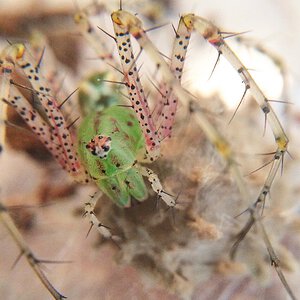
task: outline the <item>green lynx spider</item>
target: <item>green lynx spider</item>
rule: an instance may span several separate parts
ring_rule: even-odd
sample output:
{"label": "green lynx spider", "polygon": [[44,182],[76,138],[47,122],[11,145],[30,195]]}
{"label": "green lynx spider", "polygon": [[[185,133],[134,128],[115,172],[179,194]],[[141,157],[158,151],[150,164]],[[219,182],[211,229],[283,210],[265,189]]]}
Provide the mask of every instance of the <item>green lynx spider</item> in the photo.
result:
{"label": "green lynx spider", "polygon": [[[120,206],[129,206],[131,196],[140,201],[147,199],[147,191],[142,176],[147,176],[153,188],[158,194],[161,199],[171,206],[176,206],[175,198],[163,190],[158,178],[150,169],[140,166],[138,160],[145,160],[144,139],[134,112],[130,109],[118,106],[114,106],[105,110],[88,115],[82,123],[79,133],[79,151],[82,158],[83,165],[78,159],[68,126],[61,112],[64,101],[59,103],[53,95],[49,84],[40,71],[40,66],[30,54],[23,44],[13,44],[6,47],[1,54],[1,114],[4,121],[6,117],[5,111],[8,105],[12,106],[20,115],[62,166],[77,182],[86,183],[93,179],[106,194]],[[36,259],[25,243],[6,211],[5,207],[1,205],[1,220],[9,229],[12,235],[18,243],[23,253],[45,286],[56,299],[60,299],[64,297],[55,289],[43,274],[38,265],[44,261]],[[115,239],[108,228],[99,222],[93,211],[97,199],[93,197],[85,206],[85,214],[89,219],[92,225],[96,225],[99,232],[107,238]],[[107,154],[103,156],[97,151],[93,152],[92,145],[95,140],[99,141],[105,136],[107,144],[101,145]],[[21,85],[14,81],[13,75],[16,71],[28,79],[28,87]],[[35,95],[32,104],[24,98],[16,86],[21,89],[28,89]],[[5,149],[5,127],[1,126],[1,149]],[[100,116],[104,121],[96,131],[94,127],[89,125],[91,121],[95,125]],[[99,166],[99,157],[105,166],[100,168],[101,172],[95,170],[94,165]],[[98,129],[103,130],[101,139]],[[83,164],[87,165],[87,171],[85,171]],[[107,136],[108,132],[113,137]],[[112,115],[114,119],[110,121]]]}

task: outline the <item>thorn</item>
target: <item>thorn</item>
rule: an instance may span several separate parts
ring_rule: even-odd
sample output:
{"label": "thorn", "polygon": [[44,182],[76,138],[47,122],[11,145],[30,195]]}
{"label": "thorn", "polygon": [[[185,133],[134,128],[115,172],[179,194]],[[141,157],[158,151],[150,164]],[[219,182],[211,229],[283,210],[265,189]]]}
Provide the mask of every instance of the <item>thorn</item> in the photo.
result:
{"label": "thorn", "polygon": [[80,119],[80,116],[78,117],[70,124],[66,127],[68,130]]}
{"label": "thorn", "polygon": [[[158,103],[155,103],[153,109],[151,113],[150,111],[150,116],[152,117],[158,106]],[[147,95],[147,99],[148,98],[150,94],[150,90],[149,93],[149,95]]]}
{"label": "thorn", "polygon": [[130,97],[127,95],[119,91],[119,94],[129,100],[130,100]]}
{"label": "thorn", "polygon": [[277,152],[275,151],[271,152],[263,153],[257,153],[254,155],[264,155],[262,156],[267,155],[273,155]]}
{"label": "thorn", "polygon": [[226,34],[228,35],[224,37],[222,36],[223,39],[225,39],[233,37],[242,35],[253,31],[251,30],[246,30],[248,31],[238,32],[240,33],[228,32],[219,32],[219,34],[224,35],[222,34]]}
{"label": "thorn", "polygon": [[39,59],[37,64],[36,67],[37,71],[39,69],[44,55],[46,47],[44,46]]}
{"label": "thorn", "polygon": [[280,103],[285,104],[293,104],[291,105],[295,104],[292,102],[281,100],[267,99],[268,102]]}
{"label": "thorn", "polygon": [[238,233],[237,238],[237,239],[231,248],[229,254],[231,259],[234,260],[239,245],[245,237],[250,230],[254,224],[255,223],[254,219],[251,214],[251,216],[250,218],[242,230]]}
{"label": "thorn", "polygon": [[21,258],[24,254],[24,250],[23,252],[22,250],[15,260],[11,268],[11,270],[14,269],[14,268],[17,264]]}
{"label": "thorn", "polygon": [[169,22],[161,25],[159,25],[155,26],[144,31],[147,33],[154,30],[159,29],[167,25],[169,25]]}
{"label": "thorn", "polygon": [[[33,135],[31,136],[36,136],[32,131],[26,128],[15,124],[7,120],[5,120],[4,123],[7,127],[8,126],[15,128],[19,130],[21,130],[27,133],[28,134]],[[9,102],[6,104],[12,105]]]}
{"label": "thorn", "polygon": [[160,143],[164,141],[166,139],[171,137],[170,133],[169,135],[164,136],[163,138],[159,140]]}
{"label": "thorn", "polygon": [[103,227],[109,230],[111,230],[111,228],[110,227],[105,225],[101,223],[100,224],[99,222],[98,227]]}
{"label": "thorn", "polygon": [[[261,211],[261,216],[262,218],[265,209],[266,199],[266,197],[264,197],[263,200]],[[271,198],[270,189],[268,193],[268,194],[265,196],[269,195],[269,199],[271,200]]]}
{"label": "thorn", "polygon": [[281,269],[280,265],[280,261],[276,254],[268,236],[262,223],[260,222],[258,222],[258,226],[259,225],[261,230],[260,230],[263,236],[263,239],[267,249],[271,263],[271,264],[275,269],[279,278],[285,289],[289,295],[292,300],[296,300],[296,297],[288,284],[284,275]]}
{"label": "thorn", "polygon": [[138,54],[133,61],[130,66],[128,72],[130,72],[132,68],[136,63],[142,52],[143,48],[140,48],[140,50]]}
{"label": "thorn", "polygon": [[249,208],[246,209],[237,215],[233,217],[235,218],[235,219],[239,217],[248,211],[249,211]]}
{"label": "thorn", "polygon": [[275,161],[274,160],[273,158],[272,160],[264,164],[260,167],[258,168],[246,175],[244,175],[245,177],[249,176],[254,173],[262,169]]}
{"label": "thorn", "polygon": [[91,230],[94,225],[95,224],[91,222],[90,228],[89,229],[86,235],[86,239],[90,233]]}
{"label": "thorn", "polygon": [[[10,79],[10,84],[12,84],[16,86],[29,91],[33,93],[32,94],[33,98],[39,94],[46,96],[47,96],[54,97],[52,96],[47,93],[42,92],[38,91],[37,91],[34,89],[30,87],[28,87],[24,85],[17,83],[12,79]],[[33,99],[33,107],[36,108],[37,108],[37,105],[41,105],[39,99],[37,102],[39,103],[36,103],[35,99]]]}
{"label": "thorn", "polygon": [[176,38],[178,35],[177,30],[176,29],[173,24],[174,23],[171,24],[174,31]]}
{"label": "thorn", "polygon": [[294,159],[294,158],[287,149],[286,152],[293,161]]}
{"label": "thorn", "polygon": [[173,197],[175,196],[163,190],[161,192],[169,196]]}
{"label": "thorn", "polygon": [[236,34],[236,32],[226,31],[218,31],[218,34],[226,34],[227,35]]}
{"label": "thorn", "polygon": [[265,113],[264,116],[264,122],[263,133],[263,137],[264,137],[266,132],[267,118],[267,113]]}
{"label": "thorn", "polygon": [[111,64],[107,62],[105,63],[108,65],[118,72],[122,75],[124,76],[124,73],[119,69]]}
{"label": "thorn", "polygon": [[40,264],[62,264],[69,263],[73,263],[73,261],[63,261],[47,260],[33,258],[35,262],[35,263]]}
{"label": "thorn", "polygon": [[97,26],[98,28],[99,29],[104,33],[111,38],[116,42],[116,38],[112,35],[108,33],[108,32],[101,28],[102,27]]}
{"label": "thorn", "polygon": [[[13,105],[7,100],[3,98],[2,97],[1,101],[10,106],[13,107]],[[6,122],[8,121],[6,120],[2,121],[4,120],[0,120],[5,123]]]}
{"label": "thorn", "polygon": [[283,173],[284,161],[284,153],[282,153],[281,157],[282,155],[281,162],[281,170],[280,174],[282,177]]}
{"label": "thorn", "polygon": [[71,94],[69,95],[65,98],[61,104],[59,104],[58,109],[62,109],[61,108],[67,101],[68,100],[69,100],[74,93],[78,91],[79,88],[76,88],[73,92],[69,93]]}
{"label": "thorn", "polygon": [[160,91],[159,87],[153,82],[155,81],[152,81],[148,76],[148,79],[153,86],[160,95],[164,98],[166,98],[166,95],[163,94],[162,91]]}
{"label": "thorn", "polygon": [[123,105],[119,104],[121,105],[116,105],[116,106],[128,108],[133,108],[133,106],[131,105]]}
{"label": "thorn", "polygon": [[247,91],[250,87],[247,85],[245,85],[245,89],[240,101],[239,102],[238,106],[237,107],[234,112],[234,113],[231,118],[228,124],[229,125],[232,121],[236,114],[245,96]]}
{"label": "thorn", "polygon": [[171,61],[171,58],[166,55],[163,53],[159,51],[159,54],[162,55],[162,56],[170,61]]}
{"label": "thorn", "polygon": [[[143,62],[138,69],[137,72],[139,74],[141,70],[142,66],[143,68]],[[144,75],[143,74],[139,76],[141,77],[140,78]]]}
{"label": "thorn", "polygon": [[217,65],[220,59],[220,57],[222,53],[223,52],[218,51],[218,56],[213,68],[209,77],[208,80],[210,80],[213,74],[213,72],[214,72]]}
{"label": "thorn", "polygon": [[121,81],[117,81],[107,80],[104,79],[100,81],[104,82],[113,83],[115,84],[126,85],[126,83]]}
{"label": "thorn", "polygon": [[[10,84],[12,84],[16,86],[24,89],[34,93],[37,93],[37,91],[32,88],[26,86],[18,83],[16,82],[12,79],[10,79]],[[44,94],[42,93],[38,92],[41,94]]]}

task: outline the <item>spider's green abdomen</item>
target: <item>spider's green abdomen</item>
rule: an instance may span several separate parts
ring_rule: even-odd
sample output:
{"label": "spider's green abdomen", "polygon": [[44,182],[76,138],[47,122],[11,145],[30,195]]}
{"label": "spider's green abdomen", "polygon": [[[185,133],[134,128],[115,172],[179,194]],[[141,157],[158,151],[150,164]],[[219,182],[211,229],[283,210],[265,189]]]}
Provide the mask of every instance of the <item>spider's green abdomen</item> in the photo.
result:
{"label": "spider's green abdomen", "polygon": [[[78,135],[79,143],[79,154],[86,169],[99,188],[117,204],[121,206],[126,206],[130,205],[130,198],[131,196],[140,201],[144,200],[147,196],[147,190],[142,177],[134,167],[135,162],[144,150],[144,139],[138,122],[132,109],[118,106],[112,106],[100,111],[93,112],[86,116],[80,126]],[[87,144],[97,136],[111,137],[110,148],[106,158],[101,158],[91,153],[90,149],[87,148]]]}

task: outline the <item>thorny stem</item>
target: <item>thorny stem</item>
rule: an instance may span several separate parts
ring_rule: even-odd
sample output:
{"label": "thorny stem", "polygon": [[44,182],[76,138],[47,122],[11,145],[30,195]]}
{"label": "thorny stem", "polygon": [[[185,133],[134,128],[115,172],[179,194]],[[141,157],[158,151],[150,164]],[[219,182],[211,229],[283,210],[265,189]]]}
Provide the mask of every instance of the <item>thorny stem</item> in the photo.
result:
{"label": "thorny stem", "polygon": [[296,300],[297,299],[286,280],[286,279],[281,269],[280,265],[280,261],[277,256],[268,236],[261,220],[261,217],[257,215],[257,211],[253,210],[251,213],[252,218],[259,229],[263,238],[265,244],[270,258],[271,264],[275,269],[284,287],[291,298],[292,300]]}
{"label": "thorny stem", "polygon": [[59,300],[65,299],[66,297],[59,293],[50,282],[46,276],[41,269],[39,264],[41,261],[36,258],[34,254],[28,246],[22,236],[6,209],[4,205],[0,201],[0,219],[3,224],[7,229],[14,240],[18,246],[22,255],[24,255],[29,264],[36,274],[37,276],[53,297],[54,299]]}

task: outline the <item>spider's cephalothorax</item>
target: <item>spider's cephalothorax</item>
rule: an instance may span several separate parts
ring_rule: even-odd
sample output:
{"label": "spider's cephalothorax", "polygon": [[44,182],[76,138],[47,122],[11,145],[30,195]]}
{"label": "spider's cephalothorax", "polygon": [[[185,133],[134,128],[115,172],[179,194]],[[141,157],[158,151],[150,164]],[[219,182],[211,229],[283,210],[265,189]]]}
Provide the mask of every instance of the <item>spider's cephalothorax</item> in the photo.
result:
{"label": "spider's cephalothorax", "polygon": [[107,158],[107,155],[111,148],[111,137],[107,136],[98,135],[93,138],[87,143],[86,148],[87,149],[94,155],[100,158]]}
{"label": "spider's cephalothorax", "polygon": [[135,167],[135,163],[144,150],[144,139],[138,122],[132,110],[117,106],[111,106],[99,112],[93,112],[84,119],[80,127],[78,137],[79,141],[79,155],[87,170],[91,177],[102,191],[106,194],[116,203],[121,206],[129,206],[131,196],[140,201],[144,200],[147,196],[147,191],[142,176]]}

